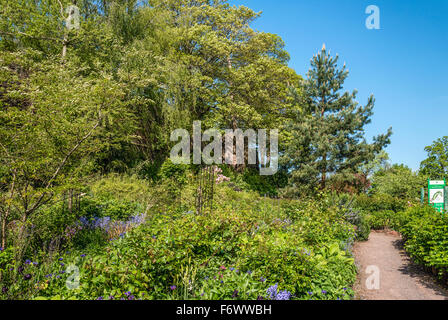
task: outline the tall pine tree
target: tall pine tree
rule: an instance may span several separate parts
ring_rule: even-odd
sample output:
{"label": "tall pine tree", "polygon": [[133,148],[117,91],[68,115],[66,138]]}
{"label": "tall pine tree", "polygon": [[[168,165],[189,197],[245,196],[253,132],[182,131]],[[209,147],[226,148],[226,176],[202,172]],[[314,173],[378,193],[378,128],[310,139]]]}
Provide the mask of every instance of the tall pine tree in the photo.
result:
{"label": "tall pine tree", "polygon": [[340,184],[341,177],[349,181],[358,171],[361,166],[373,160],[378,153],[390,142],[391,129],[385,134],[375,137],[373,143],[367,143],[364,137],[364,126],[370,123],[374,104],[374,97],[370,96],[365,106],[360,106],[356,100],[357,91],[342,93],[344,82],[349,74],[345,66],[338,68],[338,56],[332,58],[324,45],[322,49],[311,61],[311,67],[304,85],[304,95],[297,103],[302,105],[301,112],[298,113],[296,121],[289,126],[293,139],[291,139],[284,155],[283,162],[290,169],[292,190],[297,192],[302,186],[309,190],[309,186],[318,186],[322,189],[326,188],[329,179],[336,179]]}

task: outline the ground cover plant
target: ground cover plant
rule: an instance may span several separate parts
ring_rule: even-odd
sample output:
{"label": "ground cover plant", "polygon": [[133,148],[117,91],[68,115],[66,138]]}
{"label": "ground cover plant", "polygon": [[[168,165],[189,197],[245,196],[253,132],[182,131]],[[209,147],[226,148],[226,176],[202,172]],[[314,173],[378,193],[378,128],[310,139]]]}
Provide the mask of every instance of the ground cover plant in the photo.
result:
{"label": "ground cover plant", "polygon": [[[357,275],[350,249],[355,237],[355,227],[345,219],[345,211],[326,202],[283,200],[277,200],[261,197],[257,193],[236,191],[224,184],[217,189],[217,201],[213,212],[208,215],[197,215],[192,208],[180,211],[170,208],[165,211],[149,210],[145,217],[142,213],[121,221],[121,214],[114,217],[93,217],[89,219],[83,216],[63,230],[64,240],[57,251],[47,254],[37,251],[28,251],[20,261],[15,260],[14,246],[1,252],[2,298],[27,299],[228,299],[349,299],[353,293],[351,287]],[[109,200],[104,202],[99,213],[112,213]],[[79,214],[85,214],[92,206],[89,201]],[[79,271],[79,279],[75,277],[70,265],[74,265]],[[70,283],[79,281],[78,289],[70,289]],[[135,213],[135,207],[127,207],[130,216]],[[108,183],[99,181],[96,186]],[[192,192],[186,187],[184,193]]]}

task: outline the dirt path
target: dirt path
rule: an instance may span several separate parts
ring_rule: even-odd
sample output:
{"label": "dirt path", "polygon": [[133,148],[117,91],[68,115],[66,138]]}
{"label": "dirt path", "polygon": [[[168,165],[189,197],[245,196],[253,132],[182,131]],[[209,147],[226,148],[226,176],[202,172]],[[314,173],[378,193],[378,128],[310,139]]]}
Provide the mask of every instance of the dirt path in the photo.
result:
{"label": "dirt path", "polygon": [[[448,291],[436,282],[435,278],[427,273],[419,267],[411,263],[408,257],[402,248],[402,239],[396,232],[376,232],[372,231],[368,241],[356,243],[353,251],[355,256],[356,263],[359,269],[358,281],[355,287],[355,291],[358,299],[365,300],[448,300]],[[379,286],[379,290],[373,289],[375,281],[372,274],[379,269]],[[372,266],[367,270],[368,266]],[[367,289],[369,285],[371,289]]]}

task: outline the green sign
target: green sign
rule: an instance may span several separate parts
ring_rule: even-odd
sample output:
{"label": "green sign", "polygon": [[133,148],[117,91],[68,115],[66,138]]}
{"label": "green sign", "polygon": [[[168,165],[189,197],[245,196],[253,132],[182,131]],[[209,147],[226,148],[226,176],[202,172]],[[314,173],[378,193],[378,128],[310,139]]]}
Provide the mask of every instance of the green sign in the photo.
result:
{"label": "green sign", "polygon": [[435,208],[440,212],[443,212],[445,209],[445,191],[446,183],[445,179],[443,180],[428,180],[428,203]]}

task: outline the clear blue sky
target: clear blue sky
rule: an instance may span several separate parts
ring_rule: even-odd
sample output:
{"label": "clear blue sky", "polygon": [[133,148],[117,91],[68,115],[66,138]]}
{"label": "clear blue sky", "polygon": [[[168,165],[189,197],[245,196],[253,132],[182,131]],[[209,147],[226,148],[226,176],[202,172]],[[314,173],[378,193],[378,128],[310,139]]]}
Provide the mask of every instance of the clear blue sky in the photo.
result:
{"label": "clear blue sky", "polygon": [[[386,149],[393,163],[403,163],[414,169],[418,169],[420,163],[426,156],[424,148],[438,138],[448,134],[448,0],[370,0],[230,0],[231,4],[247,6],[255,11],[263,11],[262,15],[252,25],[254,29],[280,35],[286,44],[286,48],[291,57],[290,66],[304,77],[309,68],[310,58],[325,44],[332,54],[339,54],[341,65],[345,61],[350,72],[345,86],[346,90],[358,89],[358,102],[365,104],[369,95],[374,94],[376,101],[372,122],[366,129],[368,139],[392,127],[394,132],[391,145]],[[380,10],[380,30],[369,30],[364,26],[367,16],[365,12],[367,5],[377,5]]]}

